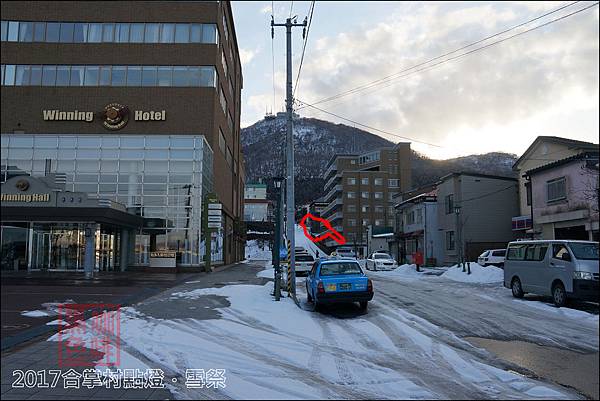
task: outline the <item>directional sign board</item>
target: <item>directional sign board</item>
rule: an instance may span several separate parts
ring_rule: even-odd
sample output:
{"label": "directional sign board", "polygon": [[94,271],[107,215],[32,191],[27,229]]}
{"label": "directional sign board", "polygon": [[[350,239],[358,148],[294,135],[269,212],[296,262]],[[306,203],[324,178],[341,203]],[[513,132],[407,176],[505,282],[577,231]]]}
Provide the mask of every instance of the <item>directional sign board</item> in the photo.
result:
{"label": "directional sign board", "polygon": [[208,222],[220,222],[222,221],[222,217],[220,215],[218,216],[210,216],[209,214],[208,218]]}
{"label": "directional sign board", "polygon": [[220,209],[218,210],[222,209],[222,204],[220,203],[209,203],[208,205],[208,209],[211,210]]}
{"label": "directional sign board", "polygon": [[208,228],[221,228],[221,223],[219,222],[208,222]]}
{"label": "directional sign board", "polygon": [[208,216],[221,216],[222,212],[222,210],[218,209],[209,209],[208,212]]}

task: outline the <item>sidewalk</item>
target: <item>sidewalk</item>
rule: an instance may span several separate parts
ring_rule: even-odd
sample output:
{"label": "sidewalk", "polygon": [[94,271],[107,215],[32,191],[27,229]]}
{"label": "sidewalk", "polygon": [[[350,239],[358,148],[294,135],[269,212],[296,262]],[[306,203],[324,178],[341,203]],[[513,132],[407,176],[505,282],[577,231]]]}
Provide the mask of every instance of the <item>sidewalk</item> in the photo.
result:
{"label": "sidewalk", "polygon": [[[70,348],[65,341],[45,341],[56,331],[58,326],[45,326],[50,327],[49,331],[29,342],[11,347],[8,351],[2,351],[1,372],[1,400],[18,399],[169,399],[174,398],[168,388],[123,388],[127,379],[118,381],[119,388],[107,388],[103,385],[86,388],[82,384],[79,389],[65,387],[62,377],[54,388],[39,388],[43,371],[60,370],[60,374],[66,374],[71,367],[58,367],[60,346],[63,350]],[[217,268],[213,273],[186,274],[185,276],[167,279],[167,277],[156,278],[151,292],[140,292],[129,300],[128,305],[134,305],[144,313],[161,316],[166,319],[182,318],[181,313],[189,313],[195,311],[197,319],[214,319],[211,309],[202,307],[195,301],[193,310],[178,304],[170,305],[165,300],[175,291],[222,286],[230,282],[250,283],[266,279],[256,279],[256,272],[261,270],[263,266],[244,263],[238,263]],[[34,388],[14,388],[13,384],[18,378],[20,374],[12,375],[17,371],[33,371],[36,375]],[[88,348],[78,348],[75,352],[76,356],[92,363],[101,360],[104,354]],[[170,372],[165,369],[163,384],[168,385],[185,381],[185,372]],[[160,367],[145,359],[144,355],[134,355],[151,369]],[[91,367],[73,367],[74,372],[82,374]],[[130,361],[121,360],[121,368],[125,369]],[[151,278],[138,279],[147,283],[152,282]],[[103,286],[86,287],[95,291]],[[130,290],[137,287],[122,287]],[[83,288],[75,286],[80,292]],[[162,282],[162,287],[157,286]],[[48,377],[47,382],[52,382]],[[60,284],[57,288],[63,288]]]}
{"label": "sidewalk", "polygon": [[[147,298],[167,288],[176,286],[187,280],[200,280],[208,274],[204,272],[186,273],[109,272],[96,273],[93,279],[85,279],[83,273],[43,272],[19,272],[15,274],[1,274],[1,295],[2,307],[1,312],[2,334],[1,347],[3,351],[17,345],[56,331],[57,326],[45,324],[56,319],[56,305],[64,303],[89,304],[112,304],[125,306]],[[234,265],[222,265],[213,269],[215,273],[224,270]],[[22,315],[27,311],[32,312],[36,317]]]}

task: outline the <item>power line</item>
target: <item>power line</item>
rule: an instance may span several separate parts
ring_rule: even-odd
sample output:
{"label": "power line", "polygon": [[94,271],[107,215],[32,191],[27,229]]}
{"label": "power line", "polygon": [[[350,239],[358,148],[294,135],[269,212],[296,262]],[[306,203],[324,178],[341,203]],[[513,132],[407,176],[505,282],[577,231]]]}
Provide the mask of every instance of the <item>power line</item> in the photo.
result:
{"label": "power line", "polygon": [[[275,109],[276,105],[275,84],[275,73],[274,52],[274,35],[272,34],[271,48],[272,52],[272,76],[273,98],[273,108],[272,113]],[[273,21],[274,19],[274,1],[272,1],[271,4],[271,15]]]}
{"label": "power line", "polygon": [[439,145],[414,139],[409,137],[403,136],[387,131],[364,124],[325,110],[315,106],[307,103],[298,99],[294,99],[302,105],[313,108],[322,112],[352,123],[372,130],[403,139],[439,148],[446,148],[443,146]]}
{"label": "power line", "polygon": [[306,47],[308,41],[308,37],[310,30],[313,15],[314,11],[315,1],[312,1],[309,13],[309,19],[303,46],[302,53],[295,85],[294,88],[292,97],[293,96],[294,98],[297,89],[301,72],[305,53]]}
{"label": "power line", "polygon": [[461,205],[466,202],[481,199],[494,194],[502,192],[511,188],[517,188],[519,184],[515,183],[505,188],[504,188],[491,192],[475,197],[463,200],[462,200],[458,203]]}
{"label": "power line", "polygon": [[531,31],[548,25],[588,9],[597,5],[598,3],[593,4],[566,15],[508,37],[450,58],[409,73],[408,74],[400,75],[421,66],[431,63],[431,62],[455,53],[480,43],[508,32],[571,6],[579,2],[579,0],[566,5],[517,25],[469,44],[462,47],[433,58],[377,80],[371,82],[323,99],[314,102],[314,104],[318,104],[331,101],[376,86],[387,83],[395,79],[402,78],[412,74],[426,70],[442,64],[465,56],[503,42]]}
{"label": "power line", "polygon": [[293,7],[294,2],[292,0],[291,2],[290,9],[289,18],[291,18],[292,17]]}

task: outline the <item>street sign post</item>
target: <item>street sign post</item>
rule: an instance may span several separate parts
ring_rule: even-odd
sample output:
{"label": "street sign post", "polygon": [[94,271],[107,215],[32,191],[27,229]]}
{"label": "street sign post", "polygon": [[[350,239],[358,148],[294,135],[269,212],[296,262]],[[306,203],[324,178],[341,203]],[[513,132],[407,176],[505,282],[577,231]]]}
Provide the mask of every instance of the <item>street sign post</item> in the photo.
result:
{"label": "street sign post", "polygon": [[216,230],[221,228],[222,222],[222,205],[218,200],[217,196],[213,193],[210,193],[205,196],[204,202],[202,223],[205,242],[205,272],[212,272],[211,263],[211,259],[212,247],[211,242],[212,238],[217,236]]}

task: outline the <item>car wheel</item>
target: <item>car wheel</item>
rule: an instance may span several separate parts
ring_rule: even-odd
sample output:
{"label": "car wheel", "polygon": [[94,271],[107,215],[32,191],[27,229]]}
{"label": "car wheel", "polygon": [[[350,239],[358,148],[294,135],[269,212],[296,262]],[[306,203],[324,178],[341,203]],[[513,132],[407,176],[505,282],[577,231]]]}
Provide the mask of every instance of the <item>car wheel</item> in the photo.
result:
{"label": "car wheel", "polygon": [[567,301],[567,298],[566,293],[564,287],[562,283],[559,282],[554,285],[552,289],[552,293],[553,299],[555,306],[560,307],[565,306]]}
{"label": "car wheel", "polygon": [[361,301],[360,303],[359,301],[360,307],[360,309],[364,311],[367,310],[368,306],[368,301]]}
{"label": "car wheel", "polygon": [[512,293],[515,298],[523,298],[524,294],[520,280],[518,277],[515,277],[512,282],[511,285]]}

